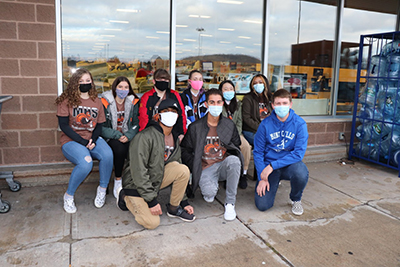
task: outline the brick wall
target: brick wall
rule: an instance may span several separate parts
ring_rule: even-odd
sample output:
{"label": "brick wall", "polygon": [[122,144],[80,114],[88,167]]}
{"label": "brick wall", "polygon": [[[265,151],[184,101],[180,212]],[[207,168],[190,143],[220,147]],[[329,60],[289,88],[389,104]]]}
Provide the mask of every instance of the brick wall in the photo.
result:
{"label": "brick wall", "polygon": [[327,145],[344,144],[344,141],[339,141],[339,133],[344,132],[347,143],[351,142],[350,141],[352,121],[331,122],[327,122],[309,122],[307,123],[309,135],[308,144],[309,147],[316,146]]}
{"label": "brick wall", "polygon": [[2,105],[0,129],[0,164],[7,165],[34,164],[64,160],[58,143],[57,120],[55,114],[56,108],[54,101],[57,95],[56,68],[55,17],[54,0],[27,0],[25,1],[0,1],[0,95],[12,95],[13,99],[6,102]]}

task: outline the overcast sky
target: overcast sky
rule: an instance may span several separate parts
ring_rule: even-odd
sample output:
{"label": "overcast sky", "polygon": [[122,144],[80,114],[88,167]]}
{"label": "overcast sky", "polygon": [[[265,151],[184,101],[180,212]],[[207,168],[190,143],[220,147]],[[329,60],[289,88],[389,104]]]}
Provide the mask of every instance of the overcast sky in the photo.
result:
{"label": "overcast sky", "polygon": [[[163,0],[149,0],[143,1],[121,0],[109,1],[101,0],[93,1],[63,0],[62,5],[62,23],[63,57],[78,56],[87,59],[103,58],[116,55],[120,58],[130,61],[139,60],[147,60],[156,54],[167,60],[169,52],[169,1]],[[261,59],[262,17],[262,0],[246,0],[230,1],[242,4],[232,4],[217,2],[222,0],[199,0],[195,1],[177,0],[177,34],[176,41],[177,59],[189,56],[213,54],[245,54]],[[269,63],[278,65],[290,63],[291,45],[297,43],[298,33],[298,20],[300,14],[300,26],[299,39],[300,43],[324,40],[334,40],[336,7],[301,1],[301,12],[299,12],[299,0],[271,0],[270,10]],[[393,31],[396,19],[394,15],[346,9],[343,15],[343,25],[342,40],[348,42],[359,42],[360,34],[367,34]]]}

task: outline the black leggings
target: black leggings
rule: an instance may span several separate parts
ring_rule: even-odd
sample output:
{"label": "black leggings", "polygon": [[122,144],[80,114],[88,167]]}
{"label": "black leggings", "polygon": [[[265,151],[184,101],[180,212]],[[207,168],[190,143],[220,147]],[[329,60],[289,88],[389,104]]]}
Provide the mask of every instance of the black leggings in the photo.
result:
{"label": "black leggings", "polygon": [[127,157],[129,149],[129,142],[123,143],[116,139],[109,139],[108,143],[112,150],[114,155],[114,167],[115,177],[121,177],[125,160]]}

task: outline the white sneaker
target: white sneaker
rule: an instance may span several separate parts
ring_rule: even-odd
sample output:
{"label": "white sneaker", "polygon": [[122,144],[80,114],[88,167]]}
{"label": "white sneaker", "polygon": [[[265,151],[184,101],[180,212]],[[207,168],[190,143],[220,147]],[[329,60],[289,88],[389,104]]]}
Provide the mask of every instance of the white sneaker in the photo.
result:
{"label": "white sneaker", "polygon": [[65,198],[65,194],[64,196],[64,210],[68,213],[74,213],[78,210],[77,209],[74,202],[74,198]]}
{"label": "white sneaker", "polygon": [[301,200],[299,201],[292,201],[292,212],[294,215],[298,215],[298,216],[302,215],[304,211],[302,205]]}
{"label": "white sneaker", "polygon": [[203,196],[203,198],[206,202],[211,203],[214,201],[215,197],[209,197]]}
{"label": "white sneaker", "polygon": [[116,199],[118,198],[119,191],[122,189],[122,180],[115,180],[114,178],[114,183],[113,194]]}
{"label": "white sneaker", "polygon": [[233,204],[225,204],[225,208],[224,219],[228,221],[234,220],[236,218],[236,214],[235,209]]}
{"label": "white sneaker", "polygon": [[100,186],[97,187],[97,192],[96,197],[94,201],[94,205],[98,208],[100,208],[104,206],[106,198],[106,191],[102,192],[100,190]]}

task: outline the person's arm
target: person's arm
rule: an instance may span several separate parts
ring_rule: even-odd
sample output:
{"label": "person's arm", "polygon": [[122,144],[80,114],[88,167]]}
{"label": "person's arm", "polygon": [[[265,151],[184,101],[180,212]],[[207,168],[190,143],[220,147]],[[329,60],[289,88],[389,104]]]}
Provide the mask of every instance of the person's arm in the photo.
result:
{"label": "person's arm", "polygon": [[271,161],[271,165],[273,169],[277,169],[282,168],[297,162],[301,161],[304,157],[307,147],[308,139],[308,135],[307,124],[303,121],[300,126],[299,124],[296,133],[294,149],[289,153],[283,157],[274,161]]}
{"label": "person's arm", "polygon": [[139,112],[139,131],[142,131],[147,125],[149,121],[148,110],[147,106],[147,102],[149,97],[149,94],[144,94],[140,101]]}
{"label": "person's arm", "polygon": [[149,138],[142,134],[137,134],[130,144],[129,154],[131,169],[130,167],[131,176],[139,194],[145,201],[150,209],[158,204],[157,197],[158,194],[152,184],[148,170],[148,163],[150,160],[152,150],[153,152],[152,142]]}
{"label": "person's arm", "polygon": [[193,135],[192,130],[195,130],[190,124],[187,132],[181,143],[181,153],[182,163],[189,167],[190,171],[192,171],[193,164],[194,158],[194,152],[193,145],[195,145],[195,141],[192,135]]}
{"label": "person's arm", "polygon": [[259,127],[255,135],[254,140],[253,158],[254,162],[257,172],[258,180],[260,180],[260,177],[261,173],[265,168],[267,166],[264,161],[264,157],[265,149],[267,145],[268,141],[268,137],[266,131],[266,127],[267,126],[263,125],[267,123],[262,122]]}
{"label": "person's arm", "polygon": [[130,129],[126,132],[124,134],[128,139],[130,142],[138,132],[139,130],[139,101],[137,101],[134,105],[131,112],[130,116],[130,120],[132,120],[132,122],[128,122],[128,125],[130,125]]}
{"label": "person's arm", "polygon": [[242,103],[242,122],[249,127],[255,132],[257,131],[260,124],[258,120],[252,116],[254,114],[254,110],[252,109],[257,109],[257,113],[259,109],[259,107],[257,106],[253,106],[252,103],[251,96],[247,96],[249,97],[244,97]]}
{"label": "person's arm", "polygon": [[83,138],[70,127],[69,122],[69,117],[64,117],[58,116],[58,120],[60,128],[66,135],[74,141],[79,143],[86,147],[88,144],[89,142],[90,141]]}
{"label": "person's arm", "polygon": [[92,136],[92,143],[96,143],[96,142],[102,131],[102,127],[103,123],[97,123],[94,130],[93,129]]}

